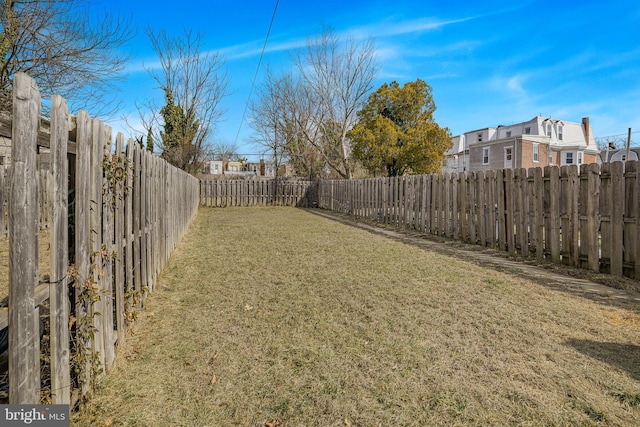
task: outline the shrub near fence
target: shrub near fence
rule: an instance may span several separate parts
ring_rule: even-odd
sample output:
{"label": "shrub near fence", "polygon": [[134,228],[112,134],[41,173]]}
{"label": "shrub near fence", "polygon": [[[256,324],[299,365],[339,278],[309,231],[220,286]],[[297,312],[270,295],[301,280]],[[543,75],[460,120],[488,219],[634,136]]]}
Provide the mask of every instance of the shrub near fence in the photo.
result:
{"label": "shrub near fence", "polygon": [[[111,129],[82,111],[74,118],[69,116],[65,100],[57,95],[52,98],[50,140],[43,142],[40,131],[40,97],[35,81],[20,72],[14,78],[12,137],[12,168],[8,209],[9,248],[9,308],[0,312],[0,327],[9,327],[9,404],[38,403],[41,397],[39,320],[41,307],[49,312],[51,402],[61,404],[73,402],[89,390],[90,385],[113,364],[115,344],[124,342],[126,326],[131,323],[146,292],[152,290],[157,276],[198,210],[198,179],[173,167],[130,141],[125,154],[122,133],[116,136],[115,152],[112,147]],[[50,189],[52,206],[50,219],[51,265],[48,283],[38,283],[38,219],[41,193],[36,191],[37,153],[42,144],[51,150]],[[75,142],[67,140],[75,134]]]}
{"label": "shrub near fence", "polygon": [[635,161],[610,163],[571,166],[502,170],[454,174],[439,174],[356,180],[321,180],[318,185],[318,207],[346,214],[374,219],[380,222],[509,252],[616,275],[640,278],[640,164]]}
{"label": "shrub near fence", "polygon": [[310,207],[315,200],[315,183],[307,180],[287,179],[201,179],[200,184],[200,205],[212,207],[245,206],[253,206],[270,205],[287,206]]}

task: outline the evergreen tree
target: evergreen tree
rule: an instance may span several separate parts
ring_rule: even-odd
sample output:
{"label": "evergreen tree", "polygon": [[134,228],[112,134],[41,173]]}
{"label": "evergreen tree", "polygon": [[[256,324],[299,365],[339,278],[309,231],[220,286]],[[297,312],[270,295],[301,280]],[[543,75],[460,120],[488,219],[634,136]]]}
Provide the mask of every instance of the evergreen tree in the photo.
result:
{"label": "evergreen tree", "polygon": [[160,133],[164,149],[162,156],[170,163],[181,169],[191,172],[195,172],[197,168],[197,150],[193,142],[198,131],[199,125],[193,109],[189,109],[186,113],[181,106],[175,104],[171,89],[165,88],[166,105],[160,110],[160,114],[164,122],[164,133],[162,130]]}
{"label": "evergreen tree", "polygon": [[408,82],[402,88],[395,80],[390,84],[385,84],[370,96],[366,105],[358,114],[358,122],[348,134],[353,144],[353,157],[359,160],[368,171],[374,174],[385,174],[389,176],[399,176],[408,173],[419,174],[439,171],[446,151],[453,144],[448,128],[442,128],[434,121],[433,114],[436,108],[429,85],[419,78],[414,82]]}

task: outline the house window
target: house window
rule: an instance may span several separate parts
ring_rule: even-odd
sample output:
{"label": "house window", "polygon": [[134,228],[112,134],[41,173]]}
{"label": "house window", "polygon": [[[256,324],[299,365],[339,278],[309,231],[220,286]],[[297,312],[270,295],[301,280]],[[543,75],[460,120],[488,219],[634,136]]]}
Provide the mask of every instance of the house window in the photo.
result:
{"label": "house window", "polygon": [[504,167],[507,168],[512,168],[513,166],[513,148],[511,147],[505,147],[504,150],[505,157],[504,158]]}
{"label": "house window", "polygon": [[5,165],[5,156],[0,156],[0,165]]}
{"label": "house window", "polygon": [[483,165],[485,165],[489,164],[489,147],[485,147],[482,149],[483,157]]}
{"label": "house window", "polygon": [[533,161],[535,162],[539,162],[539,144],[533,144]]}
{"label": "house window", "polygon": [[563,140],[563,127],[564,126],[560,125],[558,127],[558,140]]}
{"label": "house window", "polygon": [[581,165],[583,162],[583,152],[578,152],[577,155],[577,161],[578,163],[576,164]]}
{"label": "house window", "polygon": [[511,137],[512,133],[511,131],[507,131],[506,133],[506,137],[508,138]]}
{"label": "house window", "polygon": [[482,133],[479,133],[477,134],[478,142],[482,142],[483,138],[483,137]]}
{"label": "house window", "polygon": [[573,153],[571,152],[567,152],[566,155],[565,160],[565,164],[573,164]]}
{"label": "house window", "polygon": [[529,134],[531,134],[531,127],[525,127],[524,129],[524,133],[528,135]]}
{"label": "house window", "polygon": [[549,165],[553,165],[553,152],[550,147],[548,151],[548,157]]}
{"label": "house window", "polygon": [[546,126],[546,133],[547,137],[551,137],[552,131],[552,126],[549,122]]}

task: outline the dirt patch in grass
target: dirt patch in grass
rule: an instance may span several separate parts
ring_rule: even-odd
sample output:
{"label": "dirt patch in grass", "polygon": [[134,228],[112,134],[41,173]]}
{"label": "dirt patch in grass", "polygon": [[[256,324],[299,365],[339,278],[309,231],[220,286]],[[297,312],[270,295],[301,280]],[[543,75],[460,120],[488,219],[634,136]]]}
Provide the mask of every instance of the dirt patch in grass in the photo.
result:
{"label": "dirt patch in grass", "polygon": [[147,303],[145,314],[119,355],[115,367],[89,401],[73,419],[73,425],[199,426],[220,425],[261,426],[267,425],[294,426],[463,425],[636,425],[640,420],[640,328],[638,311],[615,308],[545,287],[530,280],[486,268],[464,260],[421,249],[290,208],[201,209],[192,228],[179,245]]}

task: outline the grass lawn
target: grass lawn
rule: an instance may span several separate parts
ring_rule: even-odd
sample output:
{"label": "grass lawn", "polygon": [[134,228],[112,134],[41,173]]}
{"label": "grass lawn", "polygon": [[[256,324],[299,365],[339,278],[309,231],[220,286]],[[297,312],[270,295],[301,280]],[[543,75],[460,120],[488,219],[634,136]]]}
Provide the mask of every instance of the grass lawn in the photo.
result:
{"label": "grass lawn", "polygon": [[197,219],[176,250],[149,299],[143,316],[100,387],[72,421],[72,425],[183,426],[262,426],[595,425],[640,425],[640,312],[604,305],[459,259],[410,246],[292,208],[250,208],[200,209]]}

